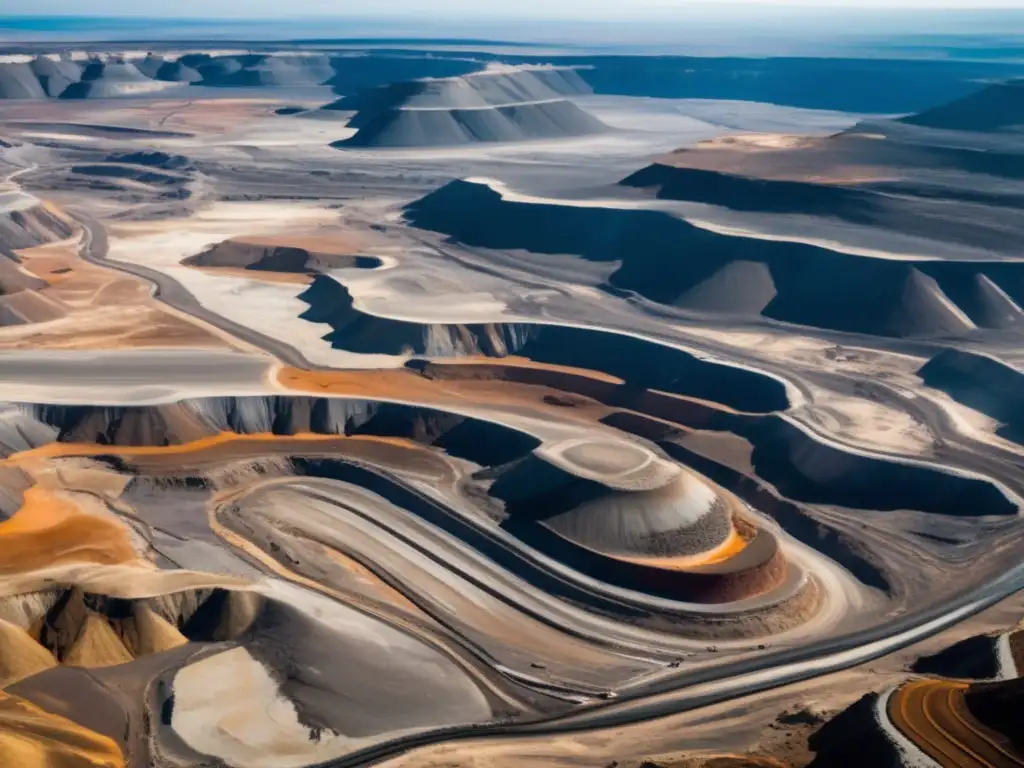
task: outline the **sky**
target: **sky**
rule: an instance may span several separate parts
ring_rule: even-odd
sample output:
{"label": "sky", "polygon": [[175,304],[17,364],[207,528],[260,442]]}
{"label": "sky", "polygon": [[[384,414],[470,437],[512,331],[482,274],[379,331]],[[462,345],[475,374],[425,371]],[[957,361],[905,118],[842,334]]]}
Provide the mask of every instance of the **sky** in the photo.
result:
{"label": "sky", "polygon": [[467,14],[478,17],[535,17],[564,18],[579,16],[591,19],[638,19],[644,17],[724,17],[741,10],[760,15],[815,13],[822,16],[841,8],[846,13],[869,9],[873,12],[902,10],[1006,8],[1024,9],[1024,0],[816,0],[657,0],[172,0],[162,3],[139,2],[135,0],[34,0],[30,6],[15,3],[20,14],[43,15],[75,15],[157,17],[228,17],[233,18],[319,16],[333,17],[450,14]]}

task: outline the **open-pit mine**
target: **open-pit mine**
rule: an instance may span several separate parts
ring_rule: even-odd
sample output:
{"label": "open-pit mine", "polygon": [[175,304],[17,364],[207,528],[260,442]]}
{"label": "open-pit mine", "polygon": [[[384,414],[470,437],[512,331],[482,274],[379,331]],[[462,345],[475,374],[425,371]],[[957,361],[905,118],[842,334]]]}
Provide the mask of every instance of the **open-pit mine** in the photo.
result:
{"label": "open-pit mine", "polygon": [[765,59],[754,78],[741,60],[601,55],[475,45],[175,44],[8,44],[0,57],[0,765],[31,768],[216,768],[736,766],[1024,766],[1024,237],[1024,64]]}

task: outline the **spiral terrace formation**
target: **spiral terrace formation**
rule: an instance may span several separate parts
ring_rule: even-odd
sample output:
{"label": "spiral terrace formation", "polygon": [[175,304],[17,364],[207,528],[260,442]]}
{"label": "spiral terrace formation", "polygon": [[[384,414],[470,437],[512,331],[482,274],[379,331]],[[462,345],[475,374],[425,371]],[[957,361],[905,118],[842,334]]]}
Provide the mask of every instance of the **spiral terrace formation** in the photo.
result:
{"label": "spiral terrace formation", "polygon": [[[839,116],[830,137],[724,133],[705,102],[698,145],[692,117],[660,111],[643,90],[609,98],[630,66],[639,84],[673,59],[565,62],[370,50],[355,56],[328,49],[169,50],[12,51],[0,60],[0,668],[0,764],[16,766],[349,766],[393,758],[462,765],[461,740],[487,737],[486,749],[537,749],[585,766],[681,747],[671,720],[643,723],[858,665],[943,630],[1020,588],[1022,325],[1020,83],[966,97],[944,74],[949,104],[900,121]],[[903,678],[849,689],[851,698],[886,688],[844,711],[808,742],[826,764],[1019,765],[1021,637],[1005,630],[923,655]],[[763,119],[799,130],[806,114],[773,106]],[[852,112],[909,112],[883,100],[837,106]],[[777,754],[751,758],[751,765],[790,764]]]}

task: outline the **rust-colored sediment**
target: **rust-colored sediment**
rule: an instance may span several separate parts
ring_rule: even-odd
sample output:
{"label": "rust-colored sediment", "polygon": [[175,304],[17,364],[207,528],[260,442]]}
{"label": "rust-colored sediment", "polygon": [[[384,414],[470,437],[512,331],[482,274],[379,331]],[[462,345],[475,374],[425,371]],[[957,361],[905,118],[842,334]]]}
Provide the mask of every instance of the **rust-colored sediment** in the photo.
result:
{"label": "rust-colored sediment", "polygon": [[29,324],[4,328],[0,333],[0,349],[91,349],[167,347],[218,348],[245,347],[227,335],[152,298],[149,283],[130,275],[84,261],[78,254],[78,239],[72,239],[17,251],[25,268],[49,284],[39,291],[39,295],[66,308],[68,316],[41,324]]}
{"label": "rust-colored sediment", "polygon": [[138,559],[127,529],[115,519],[83,512],[67,495],[35,486],[25,491],[23,504],[11,519],[0,524],[0,574],[7,575],[58,565],[79,562],[108,565],[132,562]]}
{"label": "rust-colored sediment", "polygon": [[964,699],[970,687],[967,683],[933,680],[919,680],[906,683],[891,695],[888,705],[888,715],[893,724],[923,752],[944,767],[955,768],[1018,768],[1024,765],[1024,754],[1015,749],[1005,736],[983,724],[969,710]]}
{"label": "rust-colored sediment", "polygon": [[0,765],[18,768],[123,768],[126,762],[114,740],[83,727],[63,717],[49,712],[23,699],[0,692]]}

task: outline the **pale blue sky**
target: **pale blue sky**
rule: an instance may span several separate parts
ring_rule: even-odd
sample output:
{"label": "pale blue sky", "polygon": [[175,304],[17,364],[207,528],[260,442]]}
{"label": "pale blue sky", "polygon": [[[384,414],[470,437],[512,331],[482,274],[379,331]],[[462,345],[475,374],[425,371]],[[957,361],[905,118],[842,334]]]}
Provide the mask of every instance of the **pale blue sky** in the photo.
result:
{"label": "pale blue sky", "polygon": [[741,10],[772,15],[783,13],[826,15],[841,8],[846,12],[862,9],[880,10],[954,8],[976,10],[983,8],[1024,9],[1024,0],[816,0],[686,0],[173,0],[159,4],[126,0],[35,0],[29,5],[18,4],[5,10],[9,13],[127,16],[231,17],[246,18],[273,16],[387,16],[395,14],[427,15],[431,13],[464,14],[476,17],[550,17],[609,18],[727,16]]}

